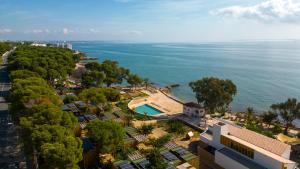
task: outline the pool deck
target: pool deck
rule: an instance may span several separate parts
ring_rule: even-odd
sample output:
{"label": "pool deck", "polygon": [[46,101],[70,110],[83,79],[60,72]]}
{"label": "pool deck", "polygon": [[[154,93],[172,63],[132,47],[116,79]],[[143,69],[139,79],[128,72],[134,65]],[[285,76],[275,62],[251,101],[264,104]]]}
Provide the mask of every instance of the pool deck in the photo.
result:
{"label": "pool deck", "polygon": [[158,89],[156,93],[152,93],[146,90],[141,91],[149,95],[148,97],[139,98],[133,99],[133,100],[129,102],[128,107],[132,110],[133,110],[137,107],[142,105],[147,104],[161,111],[163,113],[153,116],[155,117],[164,116],[168,116],[181,113],[183,112],[183,104],[171,98],[160,91]]}

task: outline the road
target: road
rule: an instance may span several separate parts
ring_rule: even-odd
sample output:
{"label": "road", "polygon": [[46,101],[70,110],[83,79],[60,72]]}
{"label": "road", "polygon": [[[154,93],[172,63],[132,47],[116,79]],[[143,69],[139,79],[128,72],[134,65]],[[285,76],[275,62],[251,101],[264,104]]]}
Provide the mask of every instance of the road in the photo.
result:
{"label": "road", "polygon": [[10,51],[5,53],[2,57],[3,61],[3,63],[0,67],[0,169],[7,169],[22,168],[24,167],[20,167],[20,161],[24,161],[24,157],[22,153],[20,144],[19,143],[18,129],[17,128],[13,123],[11,117],[9,113],[9,103],[4,99],[8,96],[11,85],[8,75],[7,68],[7,58],[10,54],[15,48],[14,49]]}

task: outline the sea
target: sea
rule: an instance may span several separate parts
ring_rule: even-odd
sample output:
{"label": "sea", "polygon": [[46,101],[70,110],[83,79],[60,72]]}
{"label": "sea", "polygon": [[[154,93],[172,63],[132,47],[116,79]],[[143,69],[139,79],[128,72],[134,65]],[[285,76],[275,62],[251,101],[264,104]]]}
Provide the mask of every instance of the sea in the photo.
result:
{"label": "sea", "polygon": [[188,84],[192,81],[198,80],[207,77],[214,77],[233,80],[237,87],[237,93],[230,107],[232,111],[243,111],[250,106],[258,113],[268,110],[271,104],[285,101],[289,98],[297,98],[300,102],[300,41],[290,40],[284,41],[259,41],[251,42],[247,41],[231,42],[203,43],[140,43],[118,42],[78,41],[72,43],[74,50],[78,50],[86,53],[88,57],[95,57],[101,62],[107,59],[116,60],[122,66],[128,68],[133,72],[145,78],[149,78],[156,86],[166,86],[174,84],[179,84],[180,86],[172,90],[172,94],[184,102],[196,101],[195,96]]}

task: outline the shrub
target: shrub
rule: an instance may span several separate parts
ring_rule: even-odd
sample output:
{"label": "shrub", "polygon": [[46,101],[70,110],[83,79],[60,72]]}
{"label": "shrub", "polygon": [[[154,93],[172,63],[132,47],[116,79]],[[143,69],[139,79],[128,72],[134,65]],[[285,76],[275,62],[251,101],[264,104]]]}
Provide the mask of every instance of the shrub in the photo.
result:
{"label": "shrub", "polygon": [[146,124],[142,125],[139,129],[139,132],[146,135],[150,134],[153,130],[154,129],[153,125],[149,124],[150,125],[144,125]]}
{"label": "shrub", "polygon": [[157,139],[152,139],[150,140],[150,144],[154,147],[159,148],[163,147],[165,144],[171,140],[171,135],[167,134],[167,135],[161,137]]}
{"label": "shrub", "polygon": [[67,95],[64,99],[63,101],[65,104],[72,103],[76,101],[78,101],[78,97],[73,95]]}
{"label": "shrub", "polygon": [[175,121],[171,120],[173,121],[168,121],[167,123],[168,129],[167,127],[168,132],[180,134],[184,134],[185,132],[184,125],[180,122],[176,120]]}

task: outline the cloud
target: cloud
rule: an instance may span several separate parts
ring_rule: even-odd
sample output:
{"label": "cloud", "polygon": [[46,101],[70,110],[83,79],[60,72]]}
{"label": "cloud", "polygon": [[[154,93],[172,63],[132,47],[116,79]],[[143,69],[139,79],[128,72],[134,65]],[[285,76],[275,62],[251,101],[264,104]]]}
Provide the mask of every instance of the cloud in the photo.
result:
{"label": "cloud", "polygon": [[52,32],[48,29],[34,29],[32,30],[27,30],[22,33],[29,34],[38,34],[47,33],[48,34]]}
{"label": "cloud", "polygon": [[299,22],[300,24],[300,3],[299,1],[291,0],[268,0],[261,3],[257,4],[253,6],[232,6],[224,8],[219,9],[211,12],[212,14],[217,15],[237,18],[241,18],[252,19],[265,22],[284,22],[295,23]]}
{"label": "cloud", "polygon": [[74,32],[74,31],[67,28],[63,28],[62,30],[63,34],[69,34]]}
{"label": "cloud", "polygon": [[3,28],[1,29],[0,27],[0,33],[11,33],[12,31],[13,30],[7,28]]}

